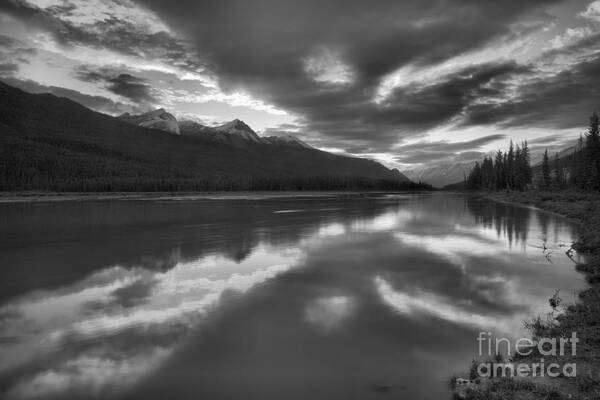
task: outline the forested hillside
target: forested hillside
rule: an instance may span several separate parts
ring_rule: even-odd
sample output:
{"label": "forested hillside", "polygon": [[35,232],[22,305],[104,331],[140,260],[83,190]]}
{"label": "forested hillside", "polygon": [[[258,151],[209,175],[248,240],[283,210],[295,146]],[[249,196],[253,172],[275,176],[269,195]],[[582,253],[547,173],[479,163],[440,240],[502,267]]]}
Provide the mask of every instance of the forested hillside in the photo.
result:
{"label": "forested hillside", "polygon": [[0,82],[0,190],[119,191],[189,190],[338,190],[373,189],[391,190],[420,188],[397,171],[370,160],[340,156],[314,149],[297,146],[271,146],[254,142],[243,149],[217,143],[211,143],[194,137],[173,135],[166,132],[132,125],[113,117],[92,111],[70,100],[47,94],[30,94]]}

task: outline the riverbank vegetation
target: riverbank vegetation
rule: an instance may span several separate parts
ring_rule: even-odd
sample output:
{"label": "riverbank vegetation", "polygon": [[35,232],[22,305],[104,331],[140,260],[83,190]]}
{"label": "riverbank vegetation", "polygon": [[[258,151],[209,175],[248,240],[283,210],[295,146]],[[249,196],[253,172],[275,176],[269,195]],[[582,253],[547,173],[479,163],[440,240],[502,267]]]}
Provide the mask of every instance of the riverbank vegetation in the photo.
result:
{"label": "riverbank vegetation", "polygon": [[[477,191],[485,196],[499,201],[532,205],[542,209],[562,215],[582,225],[582,234],[567,252],[568,256],[574,251],[586,256],[586,262],[576,264],[575,269],[584,274],[589,287],[578,294],[579,300],[574,304],[557,307],[556,296],[552,296],[553,288],[549,288],[549,310],[556,311],[545,316],[535,316],[524,324],[531,332],[534,341],[544,338],[560,340],[576,332],[580,340],[575,357],[570,353],[545,359],[546,366],[550,361],[562,365],[574,362],[578,365],[576,377],[569,377],[562,375],[556,378],[527,377],[477,379],[472,367],[467,381],[458,381],[463,385],[455,385],[455,397],[467,399],[600,399],[600,141],[599,118],[595,112],[591,117],[587,133],[581,136],[574,150],[566,154],[550,156],[545,150],[541,163],[531,166],[527,141],[513,148],[512,142],[506,154],[499,150],[494,158],[486,157],[481,163],[477,163],[465,179],[464,186],[466,190]],[[544,358],[540,353],[534,353],[524,360],[513,355],[507,362],[519,362],[538,363]]]}
{"label": "riverbank vegetation", "polygon": [[499,149],[494,157],[485,157],[482,162],[477,162],[465,179],[464,186],[467,190],[514,190],[519,191],[535,189],[547,191],[576,190],[591,192],[600,191],[600,141],[599,118],[595,112],[591,117],[588,131],[585,136],[580,136],[577,146],[572,151],[562,155],[555,153],[552,157],[546,149],[541,163],[531,167],[530,153],[527,141],[515,146],[511,141],[508,151],[503,152]]}
{"label": "riverbank vegetation", "polygon": [[[469,400],[478,399],[554,399],[574,399],[585,400],[600,399],[600,194],[570,190],[561,191],[505,191],[493,193],[488,192],[487,196],[499,201],[532,205],[542,209],[560,214],[582,225],[582,233],[572,249],[586,256],[586,263],[577,264],[575,268],[584,275],[589,287],[578,294],[579,300],[574,304],[558,305],[558,313],[550,313],[546,316],[532,316],[532,321],[524,321],[534,341],[543,338],[560,340],[571,336],[572,332],[576,332],[580,341],[577,346],[576,356],[572,356],[570,352],[554,357],[547,357],[534,353],[525,359],[514,356],[504,362],[526,363],[531,364],[538,363],[545,358],[546,365],[552,362],[561,365],[574,362],[577,366],[577,372],[575,377],[560,376],[556,378],[528,377],[478,379],[473,366],[470,373],[461,375],[472,379],[465,384],[458,385],[453,381],[455,397]],[[549,312],[558,304],[551,304],[555,297],[549,288]]]}

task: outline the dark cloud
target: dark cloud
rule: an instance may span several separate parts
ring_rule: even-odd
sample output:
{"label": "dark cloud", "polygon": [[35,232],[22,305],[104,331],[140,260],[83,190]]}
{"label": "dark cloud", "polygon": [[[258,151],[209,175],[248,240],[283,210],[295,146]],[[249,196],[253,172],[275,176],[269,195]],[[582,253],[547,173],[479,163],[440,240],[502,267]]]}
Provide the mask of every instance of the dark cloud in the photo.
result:
{"label": "dark cloud", "polygon": [[10,76],[15,75],[19,68],[17,64],[13,63],[0,63],[0,76],[7,77],[5,76]]}
{"label": "dark cloud", "polygon": [[121,114],[125,112],[132,112],[134,113],[144,111],[144,109],[134,106],[123,104],[101,96],[93,96],[82,93],[78,91],[60,87],[43,85],[31,80],[22,80],[14,78],[6,78],[2,80],[10,85],[31,93],[50,93],[60,97],[66,97],[91,109],[102,112],[115,115]]}
{"label": "dark cloud", "polygon": [[116,72],[110,69],[95,69],[90,66],[77,68],[75,75],[82,81],[99,83],[105,86],[105,88],[113,93],[124,97],[140,105],[158,102],[154,95],[154,89],[147,80],[132,75],[128,73]]}
{"label": "dark cloud", "polygon": [[441,124],[460,114],[462,110],[474,101],[501,95],[506,86],[504,79],[519,74],[527,73],[529,69],[514,62],[492,63],[465,68],[448,76],[441,82],[425,86],[415,85],[415,87],[397,89],[385,102],[383,111],[379,113],[378,118],[394,125],[404,125],[416,129],[427,129]]}
{"label": "dark cloud", "polygon": [[[559,2],[555,0],[512,1],[444,0],[421,1],[372,0],[367,4],[361,0],[302,1],[282,0],[217,0],[168,2],[156,0],[133,0],[158,15],[172,31],[148,32],[126,17],[109,13],[100,21],[75,25],[64,18],[73,12],[74,3],[43,9],[14,1],[0,3],[0,9],[38,29],[46,30],[62,46],[80,45],[103,48],[148,59],[158,59],[190,71],[208,71],[217,78],[223,91],[243,90],[298,117],[304,133],[295,133],[295,127],[279,127],[276,134],[295,134],[317,146],[341,148],[355,154],[385,152],[404,139],[417,136],[430,129],[450,123],[465,126],[480,125],[566,127],[581,126],[599,99],[600,62],[592,58],[583,59],[570,70],[548,77],[533,65],[521,65],[513,61],[476,64],[435,76],[428,81],[408,82],[394,90],[381,102],[374,101],[383,80],[388,74],[402,67],[412,67],[417,71],[433,66],[459,55],[482,49],[498,40],[514,41],[548,25],[549,13],[532,14]],[[77,72],[81,80],[98,83],[113,93],[140,104],[156,103],[159,98],[148,82],[130,71],[100,69],[91,66]],[[596,48],[600,35],[591,35],[563,48],[546,52],[539,63],[550,63],[558,57],[571,57]],[[452,152],[468,157],[478,147],[456,149],[444,142],[445,149],[413,148],[402,160],[442,159]],[[338,64],[347,78],[340,84],[316,77],[307,66],[308,60],[333,57],[323,64],[330,67]]]}
{"label": "dark cloud", "polygon": [[0,76],[12,76],[19,70],[19,64],[29,64],[30,62],[29,58],[37,53],[36,49],[27,47],[24,42],[12,37],[4,35],[0,35]]}
{"label": "dark cloud", "polygon": [[429,151],[441,151],[458,152],[476,149],[492,142],[506,138],[506,135],[502,134],[495,134],[491,135],[485,136],[468,141],[460,142],[454,142],[452,143],[445,140],[434,142],[419,142],[399,147],[399,150],[403,152],[408,152],[416,150]]}
{"label": "dark cloud", "polygon": [[108,89],[114,93],[122,96],[137,102],[151,102],[155,101],[154,97],[151,94],[152,88],[144,79],[138,78],[129,74],[120,74],[116,76],[108,79],[109,84]]}
{"label": "dark cloud", "polygon": [[534,126],[552,128],[571,128],[585,126],[592,111],[597,110],[600,105],[600,54],[595,57],[576,64],[568,70],[564,70],[552,76],[537,78],[520,85],[515,98],[500,103],[474,104],[469,106],[466,111],[465,124],[488,124],[495,123],[505,127],[522,126]]}
{"label": "dark cloud", "polygon": [[494,134],[468,141],[452,143],[444,140],[435,142],[419,142],[399,147],[396,151],[400,154],[394,158],[399,162],[404,164],[421,163],[432,163],[448,161],[466,162],[478,159],[485,153],[476,150],[483,146],[492,142],[506,138],[506,135],[500,134]]}
{"label": "dark cloud", "polygon": [[[63,18],[69,16],[77,6],[74,2],[50,7],[44,9],[18,0],[0,2],[0,11],[25,22],[33,28],[48,32],[59,44],[67,47],[76,45],[89,46],[96,48],[107,48],[117,52],[149,59],[159,59],[187,70],[196,71],[205,67],[199,62],[194,49],[185,42],[164,31],[150,32],[136,25],[130,20],[115,13],[104,12],[102,19],[91,23],[76,25]],[[125,2],[120,5],[125,6]]]}
{"label": "dark cloud", "polygon": [[0,46],[7,48],[14,48],[22,46],[24,46],[23,42],[15,38],[9,36],[3,35],[0,34]]}
{"label": "dark cloud", "polygon": [[474,101],[489,97],[500,96],[505,88],[507,79],[529,73],[529,68],[513,62],[488,63],[462,69],[445,77],[438,82],[429,85],[415,84],[395,90],[382,104],[376,104],[370,92],[359,93],[360,89],[353,92],[349,89],[334,89],[319,91],[307,95],[307,100],[300,114],[307,116],[307,125],[311,130],[321,132],[326,136],[322,142],[315,140],[315,144],[335,147],[339,143],[343,143],[345,151],[356,154],[386,151],[401,139],[413,135],[417,135],[428,129],[444,124],[457,117]]}
{"label": "dark cloud", "polygon": [[[381,150],[403,138],[444,122],[457,115],[471,98],[469,91],[485,89],[477,86],[478,80],[489,83],[495,77],[482,74],[472,80],[464,75],[460,81],[426,87],[414,87],[397,92],[383,107],[373,102],[378,85],[386,74],[406,65],[428,66],[464,52],[480,48],[493,39],[512,33],[512,26],[523,15],[538,6],[554,3],[550,1],[515,2],[511,1],[462,1],[440,0],[425,4],[421,1],[372,1],[367,5],[362,1],[286,1],[276,0],[242,1],[190,1],[174,3],[155,0],[139,0],[138,2],[154,10],[172,26],[176,26],[186,34],[216,73],[224,89],[243,88],[258,97],[303,117],[311,131],[321,132],[332,145],[353,142],[366,151]],[[304,61],[320,48],[333,49],[339,53],[339,58],[353,74],[353,80],[343,86],[317,81],[304,69]],[[512,72],[490,71],[492,75]]]}

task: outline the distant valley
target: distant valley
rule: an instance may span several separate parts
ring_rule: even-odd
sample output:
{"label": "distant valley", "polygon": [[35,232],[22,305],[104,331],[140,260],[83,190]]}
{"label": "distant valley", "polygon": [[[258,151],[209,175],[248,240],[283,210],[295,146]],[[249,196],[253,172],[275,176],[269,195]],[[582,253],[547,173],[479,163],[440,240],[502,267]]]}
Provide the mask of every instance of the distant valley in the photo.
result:
{"label": "distant valley", "polygon": [[469,162],[467,163],[445,163],[433,166],[427,166],[416,168],[403,170],[402,173],[414,182],[423,182],[431,185],[437,188],[441,188],[449,184],[463,181],[464,177],[468,174],[475,162]]}
{"label": "distant valley", "polygon": [[[475,164],[475,160],[470,162],[460,162],[454,163],[450,162],[438,164],[431,166],[425,166],[407,169],[401,171],[405,176],[414,182],[422,182],[431,185],[436,188],[446,188],[454,189],[459,188]],[[560,159],[567,157],[575,151],[576,145],[576,140],[571,143],[566,144],[564,148],[554,149],[557,152]],[[544,151],[538,148],[536,151],[532,152],[530,161],[532,166],[539,169],[541,165]],[[549,155],[554,155],[554,151],[549,151]],[[492,152],[488,154],[493,156],[496,152]]]}

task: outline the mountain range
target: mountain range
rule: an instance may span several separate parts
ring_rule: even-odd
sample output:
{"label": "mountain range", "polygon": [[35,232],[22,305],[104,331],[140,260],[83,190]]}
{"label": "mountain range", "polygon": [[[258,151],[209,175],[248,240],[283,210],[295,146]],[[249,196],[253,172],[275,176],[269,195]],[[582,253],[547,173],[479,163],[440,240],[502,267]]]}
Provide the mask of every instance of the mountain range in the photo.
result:
{"label": "mountain range", "polygon": [[191,120],[184,120],[178,121],[177,118],[162,108],[138,115],[132,115],[128,113],[122,114],[118,118],[131,124],[143,127],[160,130],[177,135],[192,137],[202,140],[212,142],[226,144],[242,148],[251,143],[255,144],[258,143],[281,146],[299,146],[309,149],[313,147],[299,139],[291,135],[283,136],[277,136],[261,137],[243,121],[236,119],[221,125],[215,126],[207,126]]}
{"label": "mountain range", "polygon": [[449,184],[463,181],[465,176],[467,176],[476,162],[465,162],[463,163],[444,163],[433,166],[426,166],[415,168],[402,170],[402,173],[414,182],[423,182],[431,185],[437,188],[441,188]]}
{"label": "mountain range", "polygon": [[414,184],[396,169],[390,169],[372,160],[332,154],[314,148],[294,137],[260,137],[242,121],[236,120],[217,127],[205,126],[192,121],[180,121],[163,109],[140,115],[123,115],[115,117],[93,111],[71,100],[48,94],[31,94],[0,82],[0,190],[122,191],[179,190],[307,190],[404,189],[425,187]]}

